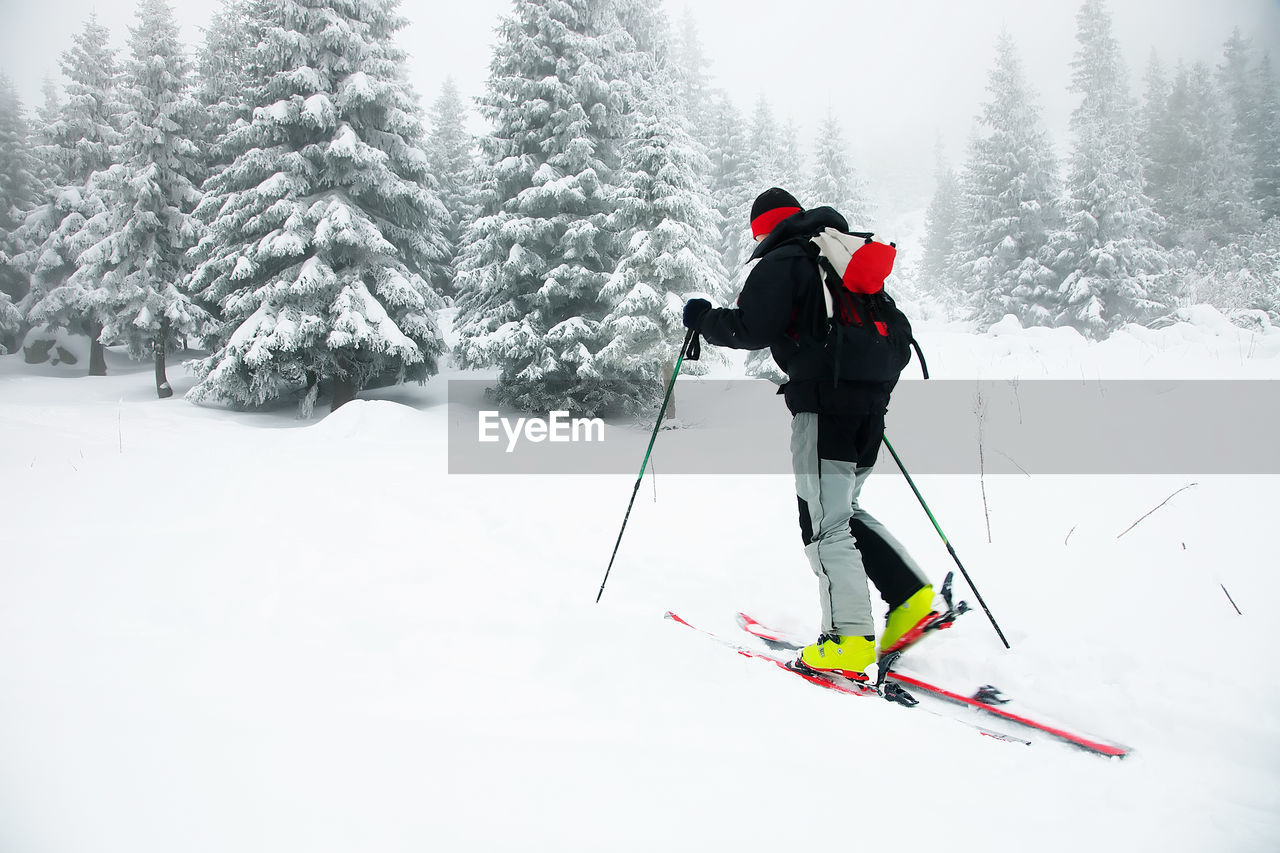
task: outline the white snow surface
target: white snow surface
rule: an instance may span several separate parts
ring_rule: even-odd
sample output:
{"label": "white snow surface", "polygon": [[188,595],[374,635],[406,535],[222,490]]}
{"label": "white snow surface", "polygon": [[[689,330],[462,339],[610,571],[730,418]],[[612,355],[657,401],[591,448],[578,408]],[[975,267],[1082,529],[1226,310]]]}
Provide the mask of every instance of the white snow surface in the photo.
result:
{"label": "white snow surface", "polygon": [[[635,477],[448,476],[446,379],[373,393],[318,421],[294,421],[293,406],[249,415],[182,402],[194,379],[172,364],[173,400],[155,400],[150,368],[110,351],[108,378],[0,356],[0,849],[6,853],[157,853],[211,851],[760,851],[842,849],[978,851],[1273,851],[1280,848],[1280,694],[1271,655],[1279,642],[1275,553],[1276,477],[1201,477],[1120,539],[1118,535],[1192,477],[987,477],[993,542],[988,543],[977,477],[918,477],[919,484],[1013,646],[1006,652],[979,611],[907,654],[912,669],[964,690],[994,682],[1024,710],[1135,748],[1124,761],[1101,759],[1054,743],[1006,744],[926,713],[821,690],[758,661],[746,659],[662,618],[667,609],[729,637],[739,609],[780,628],[817,634],[814,580],[801,553],[789,476],[686,477],[659,474],[644,481],[601,604],[594,601]],[[1121,333],[1104,343],[1008,323],[981,337],[954,326],[918,329],[937,376],[1280,378],[1280,333],[1240,337],[1211,323]],[[953,564],[902,479],[890,475],[872,478],[865,499],[939,582]]]}

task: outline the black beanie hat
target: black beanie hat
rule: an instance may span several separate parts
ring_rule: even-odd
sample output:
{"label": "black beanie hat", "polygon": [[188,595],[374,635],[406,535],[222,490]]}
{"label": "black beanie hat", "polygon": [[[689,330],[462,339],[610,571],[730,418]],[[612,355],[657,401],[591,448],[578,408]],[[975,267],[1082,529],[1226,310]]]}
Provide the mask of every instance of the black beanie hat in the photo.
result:
{"label": "black beanie hat", "polygon": [[803,211],[802,207],[792,194],[778,187],[773,187],[760,194],[753,204],[750,215],[753,238],[769,234],[777,224],[787,217]]}

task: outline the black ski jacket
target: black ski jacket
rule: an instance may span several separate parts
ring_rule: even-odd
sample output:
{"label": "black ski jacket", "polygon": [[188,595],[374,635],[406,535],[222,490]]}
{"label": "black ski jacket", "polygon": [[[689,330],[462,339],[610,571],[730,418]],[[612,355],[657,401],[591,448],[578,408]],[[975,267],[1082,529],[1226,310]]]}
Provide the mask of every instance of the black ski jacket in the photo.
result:
{"label": "black ski jacket", "polygon": [[776,363],[788,375],[788,382],[779,389],[792,413],[811,412],[823,415],[819,433],[821,457],[856,462],[860,467],[874,464],[884,426],[884,417],[894,383],[837,381],[826,356],[824,343],[815,336],[826,319],[819,268],[806,246],[810,238],[829,226],[845,232],[849,228],[843,216],[830,207],[820,207],[787,217],[758,245],[751,259],[760,259],[746,281],[734,308],[712,309],[704,315],[698,330],[709,344],[747,350],[769,348]]}

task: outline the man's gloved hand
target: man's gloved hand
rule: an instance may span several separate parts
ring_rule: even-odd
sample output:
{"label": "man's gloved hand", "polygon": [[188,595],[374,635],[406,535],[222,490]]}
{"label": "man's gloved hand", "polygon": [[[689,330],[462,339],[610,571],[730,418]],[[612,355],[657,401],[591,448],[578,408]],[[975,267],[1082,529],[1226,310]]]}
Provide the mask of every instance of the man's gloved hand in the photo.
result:
{"label": "man's gloved hand", "polygon": [[685,305],[683,311],[683,324],[686,328],[698,331],[704,317],[712,308],[711,303],[705,299],[697,298],[688,301]]}

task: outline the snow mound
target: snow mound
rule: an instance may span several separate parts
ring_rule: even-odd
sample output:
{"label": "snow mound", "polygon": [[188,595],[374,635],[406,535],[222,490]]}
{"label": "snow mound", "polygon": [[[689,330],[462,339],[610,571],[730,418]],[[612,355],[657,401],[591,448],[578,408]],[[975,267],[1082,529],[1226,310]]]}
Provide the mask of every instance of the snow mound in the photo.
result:
{"label": "snow mound", "polygon": [[1007,313],[1002,319],[990,327],[987,334],[994,338],[1023,338],[1043,344],[1051,343],[1064,347],[1076,347],[1085,345],[1089,342],[1078,330],[1070,326],[1051,327],[1041,326],[1024,327],[1017,317]]}
{"label": "snow mound", "polygon": [[1024,327],[1016,316],[1007,313],[1001,320],[991,326],[987,333],[995,337],[1024,332]]}
{"label": "snow mound", "polygon": [[370,440],[421,440],[424,428],[422,414],[412,407],[395,402],[372,400],[355,400],[344,405],[336,411],[326,416],[317,424],[308,428],[308,432],[317,437],[346,439],[355,438]]}

